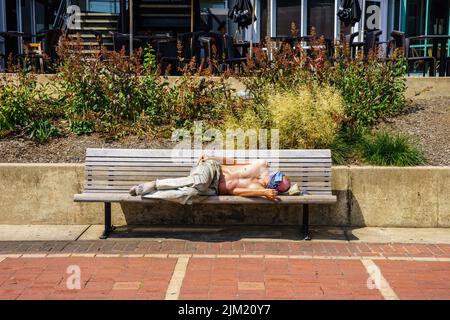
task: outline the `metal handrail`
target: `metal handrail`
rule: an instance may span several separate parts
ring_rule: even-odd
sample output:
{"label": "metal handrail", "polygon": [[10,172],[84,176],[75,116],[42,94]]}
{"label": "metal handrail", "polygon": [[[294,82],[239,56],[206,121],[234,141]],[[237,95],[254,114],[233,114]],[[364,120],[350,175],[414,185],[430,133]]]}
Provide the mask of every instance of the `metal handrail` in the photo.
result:
{"label": "metal handrail", "polygon": [[67,8],[72,4],[72,0],[62,0],[58,8],[53,25],[53,29],[61,29],[66,32],[67,22]]}

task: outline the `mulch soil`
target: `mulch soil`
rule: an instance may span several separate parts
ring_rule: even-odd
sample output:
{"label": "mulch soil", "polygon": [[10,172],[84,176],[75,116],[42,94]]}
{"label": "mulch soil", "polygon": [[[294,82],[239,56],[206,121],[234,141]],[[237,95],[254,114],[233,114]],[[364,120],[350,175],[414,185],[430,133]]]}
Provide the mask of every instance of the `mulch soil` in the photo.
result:
{"label": "mulch soil", "polygon": [[[174,145],[169,139],[141,138],[134,136],[128,136],[116,141],[108,140],[98,134],[94,134],[78,136],[70,134],[55,138],[44,144],[37,143],[27,136],[23,135],[10,135],[0,139],[0,163],[80,163],[84,161],[86,148],[170,148]],[[450,166],[450,97],[439,97],[430,99],[414,100],[402,114],[386,119],[375,128],[408,134],[424,151],[428,165],[441,166]]]}

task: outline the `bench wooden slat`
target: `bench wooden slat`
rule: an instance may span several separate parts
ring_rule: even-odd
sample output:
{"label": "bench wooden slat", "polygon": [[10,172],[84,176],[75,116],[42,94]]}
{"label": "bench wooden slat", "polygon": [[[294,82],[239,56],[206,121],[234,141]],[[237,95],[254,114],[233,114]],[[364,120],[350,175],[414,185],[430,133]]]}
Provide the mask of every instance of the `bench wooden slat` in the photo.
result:
{"label": "bench wooden slat", "polygon": [[[85,163],[86,170],[95,169],[105,169],[107,168],[111,170],[121,170],[124,168],[136,168],[144,170],[147,168],[157,167],[162,165],[159,163],[148,163],[144,164],[136,163],[122,163],[100,162],[95,163]],[[273,164],[269,164],[271,168],[277,167],[288,168],[297,168],[306,169],[310,168],[325,169],[330,169],[331,165],[331,161],[330,163],[293,163]],[[195,163],[186,164],[174,163],[165,163],[164,166],[171,167],[187,168],[191,168]]]}
{"label": "bench wooden slat", "polygon": [[[95,164],[96,162],[127,163],[158,163],[162,164],[169,163],[175,163],[192,164],[196,163],[196,160],[184,158],[179,158],[175,159],[169,158],[147,158],[112,157],[90,157],[86,159],[86,162]],[[270,163],[331,163],[331,159],[325,157],[323,158],[281,158],[277,159],[273,158],[269,159],[265,159]],[[243,165],[248,160],[253,160],[251,159],[237,159],[237,162],[242,161]]]}
{"label": "bench wooden slat", "polygon": [[[114,177],[114,179],[123,180],[127,180],[134,179],[141,180],[146,177],[157,177],[162,176],[175,177],[179,177],[184,176],[189,174],[189,171],[169,172],[165,171],[143,172],[133,172],[129,173],[119,172],[105,172],[103,173],[93,173],[87,172],[84,176],[88,179],[98,179],[100,180],[106,178]],[[281,170],[290,178],[299,177],[297,178],[325,179],[329,179],[331,175],[330,173],[314,172],[293,172],[285,170]]]}
{"label": "bench wooden slat", "polygon": [[[124,184],[130,184],[138,182],[139,183],[153,181],[157,179],[174,178],[179,177],[174,175],[167,175],[161,174],[151,176],[147,175],[137,176],[121,177],[113,176],[91,177],[87,176],[85,181],[91,184],[95,183],[106,184],[112,182],[116,182]],[[330,177],[309,177],[289,176],[291,183],[321,183],[328,184],[332,181]]]}
{"label": "bench wooden slat", "polygon": [[[101,190],[92,190],[86,189],[79,195],[90,194],[88,195],[97,194],[103,194],[120,195],[129,196],[128,191],[122,190],[107,190],[109,191]],[[327,196],[332,195],[331,191],[327,190],[317,190],[313,192],[315,193],[310,192],[311,195],[318,196]],[[106,200],[100,201],[97,202],[108,202],[107,198]]]}
{"label": "bench wooden slat", "polygon": [[[111,167],[106,166],[92,167],[91,166],[86,168],[86,172],[89,172],[102,174],[105,172],[111,172],[136,173],[158,171],[168,171],[181,172],[185,171],[189,172],[192,167],[190,166],[163,166],[135,167],[123,167],[125,166]],[[331,167],[314,167],[306,168],[286,166],[284,165],[276,167],[283,171],[306,173],[318,172],[331,173]],[[269,166],[270,169],[275,168],[275,166]]]}
{"label": "bench wooden slat", "polygon": [[219,156],[226,155],[232,157],[238,157],[244,155],[251,157],[269,158],[272,157],[292,157],[296,158],[319,157],[331,157],[331,152],[329,149],[293,150],[226,150],[206,150],[202,151],[198,150],[178,150],[175,152],[170,149],[113,149],[89,148],[85,151],[88,157],[92,156],[97,157],[113,156],[118,157],[124,156],[129,157],[133,157],[170,158],[179,157],[183,158],[190,157],[198,158],[202,152],[208,155],[215,156]]}
{"label": "bench wooden slat", "polygon": [[[121,192],[124,193],[128,193],[129,187],[130,189],[132,185],[128,186],[92,186],[86,185],[85,187],[85,191],[89,190],[92,191],[96,191],[102,193],[106,193],[110,191],[116,190]],[[301,189],[303,189],[303,191],[307,191],[313,194],[317,191],[324,191],[328,192],[329,188],[329,186],[325,187],[309,186],[301,186]]]}
{"label": "bench wooden slat", "polygon": [[[171,200],[157,199],[147,199],[139,197],[135,197],[122,193],[115,194],[107,193],[84,193],[74,195],[74,201],[79,202],[127,202],[150,203],[167,202]],[[232,196],[212,196],[208,197],[197,197],[193,199],[193,203],[202,203],[213,204],[217,203],[244,204],[249,204],[253,203],[258,204],[273,204],[275,203],[264,198],[251,198]],[[275,202],[279,204],[310,203],[332,203],[336,201],[336,196],[330,195],[327,196],[323,195],[307,195],[303,196],[279,196],[280,201]]]}
{"label": "bench wooden slat", "polygon": [[[109,187],[123,187],[122,190],[127,190],[133,186],[148,181],[146,180],[139,181],[101,181],[92,183],[89,181],[84,184],[85,189],[113,189]],[[328,190],[330,187],[330,183],[324,181],[320,182],[296,182],[302,190],[312,190],[321,189]]]}

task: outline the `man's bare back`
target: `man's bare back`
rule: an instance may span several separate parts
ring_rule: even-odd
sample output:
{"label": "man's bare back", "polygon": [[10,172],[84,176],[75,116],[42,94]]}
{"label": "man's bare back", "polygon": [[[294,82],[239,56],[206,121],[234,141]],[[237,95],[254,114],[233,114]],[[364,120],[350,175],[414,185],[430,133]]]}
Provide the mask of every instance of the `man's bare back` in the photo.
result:
{"label": "man's bare back", "polygon": [[[271,200],[275,200],[278,193],[278,191],[267,187],[270,179],[269,167],[267,161],[263,160],[256,160],[243,164],[234,164],[234,159],[231,161],[221,161],[227,163],[221,165],[221,175],[219,181],[219,194],[224,195],[232,195],[249,197],[258,196],[263,196]],[[206,156],[202,156],[198,161],[211,159],[221,162],[220,159]],[[288,189],[280,191],[283,192]],[[227,164],[232,162],[233,164]],[[288,182],[287,177],[286,180]]]}

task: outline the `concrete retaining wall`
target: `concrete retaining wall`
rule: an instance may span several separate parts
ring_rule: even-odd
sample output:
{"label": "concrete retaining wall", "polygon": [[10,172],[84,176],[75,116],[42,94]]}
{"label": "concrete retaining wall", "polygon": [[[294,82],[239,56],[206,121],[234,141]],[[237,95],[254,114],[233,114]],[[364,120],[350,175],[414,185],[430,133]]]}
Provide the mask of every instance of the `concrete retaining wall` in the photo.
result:
{"label": "concrete retaining wall", "polygon": [[[421,99],[425,99],[437,97],[450,97],[450,77],[407,77],[406,82],[407,88],[405,93],[405,97],[412,100]],[[245,90],[245,87],[242,82],[235,78],[228,78],[227,82],[229,86],[237,91]],[[55,75],[47,74],[40,74],[36,76],[39,84],[46,84],[50,82],[54,83]],[[6,79],[10,81],[13,81],[17,79],[15,74],[0,74],[0,79]],[[180,78],[179,76],[168,76],[166,79],[170,85],[174,85]],[[213,77],[213,79],[220,79],[219,77]]]}
{"label": "concrete retaining wall", "polygon": [[[333,188],[338,196],[338,204],[314,206],[311,211],[311,223],[315,225],[343,226],[426,227],[450,227],[450,167],[422,167],[404,168],[370,167],[349,167],[339,166],[333,168]],[[73,194],[83,191],[84,167],[80,164],[0,164],[0,224],[103,224],[103,204],[73,203]],[[231,206],[195,205],[191,207],[173,204],[146,206],[135,204],[120,205],[113,204],[113,223],[117,225],[128,224],[267,224],[293,225],[298,224],[301,206],[268,206],[264,205],[246,206],[237,205]]]}

